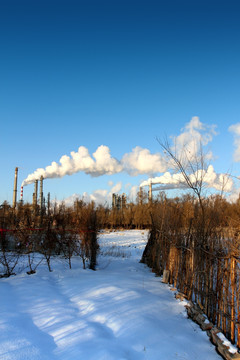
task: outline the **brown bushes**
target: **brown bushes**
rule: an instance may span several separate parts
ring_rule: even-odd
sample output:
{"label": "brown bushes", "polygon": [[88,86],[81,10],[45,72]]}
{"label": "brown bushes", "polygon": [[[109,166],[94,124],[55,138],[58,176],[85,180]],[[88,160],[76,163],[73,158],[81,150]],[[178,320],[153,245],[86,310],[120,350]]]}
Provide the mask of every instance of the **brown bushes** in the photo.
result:
{"label": "brown bushes", "polygon": [[11,209],[10,207],[1,214],[2,216],[2,225],[0,231],[0,275],[4,276],[8,276],[12,275],[20,257],[24,255],[27,262],[28,273],[31,274],[35,272],[38,265],[44,258],[50,272],[51,270],[51,256],[58,255],[65,256],[71,269],[71,260],[73,255],[80,255],[85,269],[86,265],[93,270],[96,268],[98,247],[97,236],[98,229],[96,211],[94,205],[81,202],[74,208],[68,208],[63,204],[58,207],[56,205],[50,213],[46,215],[36,216],[36,212],[32,210],[30,205],[20,206],[16,211]]}

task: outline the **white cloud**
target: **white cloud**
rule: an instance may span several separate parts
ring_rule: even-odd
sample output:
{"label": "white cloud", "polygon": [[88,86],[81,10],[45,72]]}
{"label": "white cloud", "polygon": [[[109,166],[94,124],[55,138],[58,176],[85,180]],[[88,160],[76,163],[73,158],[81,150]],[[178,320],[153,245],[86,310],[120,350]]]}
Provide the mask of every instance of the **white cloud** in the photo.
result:
{"label": "white cloud", "polygon": [[132,186],[129,191],[128,196],[129,200],[132,202],[134,202],[136,198],[137,194],[139,190],[139,186],[135,186],[137,185],[133,186]]}
{"label": "white cloud", "polygon": [[122,182],[118,182],[116,185],[112,186],[112,187],[110,191],[111,195],[113,193],[119,193],[121,191],[122,187]]}
{"label": "white cloud", "polygon": [[234,137],[234,143],[235,147],[234,156],[234,161],[239,162],[240,160],[240,123],[236,123],[236,124],[230,126],[228,130],[233,133]]}
{"label": "white cloud", "polygon": [[[100,189],[93,191],[90,195],[88,192],[84,192],[82,195],[78,194],[74,194],[68,197],[63,200],[66,205],[68,206],[72,206],[77,199],[81,199],[85,202],[88,203],[92,201],[93,201],[98,205],[106,205],[106,204],[110,205],[112,201],[112,194],[115,193],[121,193],[122,188],[122,184],[123,183],[119,182],[114,185],[112,181],[111,184],[111,188],[107,190],[105,189]],[[58,204],[62,203],[60,202],[62,201],[57,201]]]}
{"label": "white cloud", "polygon": [[[111,201],[111,194],[109,194],[107,190],[105,190],[99,189],[90,194],[86,192],[85,191],[82,195],[78,194],[74,194],[68,197],[63,200],[64,203],[68,206],[73,206],[74,202],[79,199],[85,201],[83,202],[89,203],[93,201],[98,205],[105,205],[110,199]],[[62,201],[57,201],[57,204],[61,204],[63,202]]]}
{"label": "white cloud", "polygon": [[[200,145],[205,146],[212,141],[214,135],[216,135],[216,125],[208,125],[204,124],[200,121],[199,117],[195,116],[189,121],[181,131],[181,134],[173,138],[174,148],[173,146],[173,151],[176,151],[177,157],[182,159],[183,161],[186,156],[190,161],[196,157],[200,149]],[[208,159],[212,158],[212,153],[209,151],[207,155]]]}
{"label": "white cloud", "polygon": [[240,195],[240,188],[238,187],[239,188],[234,188],[231,192],[229,196],[227,198],[228,200],[234,202],[238,200]]}
{"label": "white cloud", "polygon": [[93,201],[98,205],[105,205],[108,201],[110,196],[107,190],[102,190],[100,189],[95,191],[91,194],[89,194],[86,192],[83,193],[83,199],[85,202],[89,202]]}

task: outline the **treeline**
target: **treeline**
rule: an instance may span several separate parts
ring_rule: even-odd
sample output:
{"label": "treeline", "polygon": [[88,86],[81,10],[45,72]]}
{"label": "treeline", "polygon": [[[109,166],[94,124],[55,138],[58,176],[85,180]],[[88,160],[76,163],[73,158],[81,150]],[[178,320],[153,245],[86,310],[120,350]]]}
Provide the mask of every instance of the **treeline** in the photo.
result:
{"label": "treeline", "polygon": [[81,260],[84,268],[95,269],[97,261],[97,255],[99,247],[97,239],[99,229],[110,229],[123,228],[127,229],[140,228],[149,228],[151,225],[151,218],[148,205],[145,198],[145,202],[140,205],[132,203],[125,204],[121,209],[113,208],[106,206],[97,206],[93,203],[88,204],[81,200],[76,200],[73,206],[67,206],[63,203],[59,204],[54,204],[50,207],[42,209],[36,204],[27,204],[18,203],[14,210],[6,201],[0,206],[0,276],[9,276],[15,274],[21,266],[19,265],[25,261],[25,266],[21,267],[29,274],[36,272],[38,265],[44,261],[51,272],[52,268],[52,258],[59,255],[63,256],[68,262],[70,269],[72,264],[72,256],[77,255]]}
{"label": "treeline", "polygon": [[240,199],[232,203],[217,195],[199,199],[194,196],[187,195],[180,198],[168,199],[163,195],[161,199],[151,205],[150,213],[152,224],[148,243],[143,254],[142,261],[152,268],[155,273],[162,275],[165,269],[169,277],[169,283],[186,295],[187,299],[196,302],[212,322],[220,328],[229,339],[240,348]]}

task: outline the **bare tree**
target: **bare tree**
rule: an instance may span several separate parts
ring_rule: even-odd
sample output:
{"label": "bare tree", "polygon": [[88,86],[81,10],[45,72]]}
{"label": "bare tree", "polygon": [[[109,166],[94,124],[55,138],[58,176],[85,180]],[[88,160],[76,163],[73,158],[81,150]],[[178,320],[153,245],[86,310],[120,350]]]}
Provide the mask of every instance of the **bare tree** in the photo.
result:
{"label": "bare tree", "polygon": [[3,274],[0,277],[8,277],[12,275],[15,275],[14,270],[16,267],[18,263],[20,257],[20,253],[15,251],[15,249],[9,249],[9,243],[8,241],[6,232],[2,230],[1,232],[0,230],[0,266],[1,264]]}
{"label": "bare tree", "polygon": [[201,142],[195,144],[195,148],[193,152],[192,152],[186,147],[181,148],[179,151],[176,146],[171,147],[167,139],[163,142],[158,140],[166,155],[168,164],[176,171],[180,173],[182,177],[182,182],[180,179],[179,183],[187,186],[185,187],[191,189],[197,197],[201,208],[202,214],[204,217],[204,210],[202,194],[204,187],[204,176],[207,170],[208,165],[207,162],[207,154],[204,154]]}
{"label": "bare tree", "polygon": [[48,269],[50,273],[52,271],[51,264],[51,257],[57,253],[57,249],[59,246],[58,240],[56,232],[52,230],[50,221],[49,220],[46,231],[43,233],[40,245],[40,250],[41,252],[44,256],[47,263]]}

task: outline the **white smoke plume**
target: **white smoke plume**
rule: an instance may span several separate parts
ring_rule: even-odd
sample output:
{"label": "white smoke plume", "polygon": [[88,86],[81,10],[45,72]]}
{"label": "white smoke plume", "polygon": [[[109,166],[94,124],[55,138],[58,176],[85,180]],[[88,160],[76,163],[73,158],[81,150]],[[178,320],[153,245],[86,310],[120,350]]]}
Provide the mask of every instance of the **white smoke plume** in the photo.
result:
{"label": "white smoke plume", "polygon": [[141,187],[150,185],[150,183],[155,184],[169,184],[173,185],[177,184],[178,185],[182,183],[180,182],[184,182],[184,179],[182,175],[180,174],[172,174],[169,172],[165,172],[162,176],[151,178],[141,183],[140,186]]}
{"label": "white smoke plume", "polygon": [[154,173],[166,171],[167,167],[166,162],[164,158],[160,153],[153,154],[152,155],[148,149],[143,149],[138,146],[132,150],[132,152],[124,155],[121,161],[124,170],[131,175],[134,176],[141,174],[154,174]]}
{"label": "white smoke plume", "polygon": [[[204,156],[207,161],[213,157],[211,152],[206,153],[203,155],[200,147],[205,146],[212,141],[214,135],[216,135],[216,126],[203,124],[196,115],[185,126],[181,131],[180,135],[171,138],[173,145],[169,147],[170,151],[179,159],[183,165],[191,163],[193,164],[199,160],[199,156]],[[193,184],[198,180],[202,179],[205,186],[211,188],[221,191],[223,190],[227,192],[231,190],[233,186],[233,181],[227,174],[216,174],[211,164],[207,170],[199,170],[196,172],[189,175],[190,180]],[[167,170],[163,175],[149,179],[141,183],[139,187],[148,186],[150,183],[162,185],[158,189],[166,190],[171,189],[183,189],[188,187],[182,173],[171,173]],[[174,167],[173,161],[170,157],[168,164],[170,168]]]}
{"label": "white smoke plume", "polygon": [[228,130],[233,133],[234,137],[234,144],[235,146],[234,159],[237,163],[238,162],[240,161],[240,123],[236,123],[236,124],[230,126]]}
{"label": "white smoke plume", "polygon": [[168,184],[160,185],[159,187],[155,188],[154,187],[154,191],[160,191],[171,190],[175,189],[179,190],[181,189],[186,190],[188,188],[186,184],[181,184],[182,183],[178,184]]}
{"label": "white smoke plume", "polygon": [[[215,190],[228,192],[232,190],[233,186],[233,181],[231,177],[227,174],[217,174],[214,169],[212,165],[209,165],[207,171],[203,170],[199,170],[199,171],[189,175],[190,180],[194,184],[197,180],[202,179],[204,185],[208,188],[217,189]],[[182,173],[171,174],[170,172],[165,172],[162,176],[148,179],[140,184],[140,187],[147,186],[152,183],[153,184],[159,184],[163,185],[161,189],[172,189],[179,188],[177,189],[187,188],[186,182]]]}
{"label": "white smoke plume", "polygon": [[131,175],[146,174],[151,175],[166,170],[166,166],[164,163],[163,157],[159,153],[155,154],[151,154],[149,150],[138,147],[134,148],[131,153],[126,153],[120,161],[110,155],[110,150],[107,146],[101,145],[97,149],[91,156],[87,148],[82,146],[78,150],[77,152],[71,151],[70,156],[64,155],[60,158],[59,163],[55,162],[45,168],[39,168],[31,174],[23,181],[22,186],[33,183],[35,180],[39,180],[42,175],[44,179],[49,178],[60,178],[66,175],[71,175],[79,172],[83,172],[92,176],[93,177],[97,177],[103,175],[110,175],[122,172],[126,172]]}
{"label": "white smoke plume", "polygon": [[[69,155],[63,155],[58,162],[53,162],[45,168],[39,168],[27,177],[22,184],[24,186],[38,180],[43,176],[44,179],[51,178],[60,178],[66,175],[71,175],[79,172],[83,172],[93,177],[116,174],[121,172],[125,172],[132,176],[136,176],[140,174],[145,174],[149,176],[155,176],[156,174],[166,172],[160,177],[163,184],[180,184],[182,181],[177,174],[171,175],[167,171],[171,164],[167,162],[166,157],[160,153],[153,154],[147,149],[142,148],[138,146],[134,148],[131,152],[123,155],[122,159],[118,160],[111,155],[109,147],[101,145],[97,149],[91,156],[88,150],[85,146],[80,146],[77,152],[73,151]],[[209,126],[201,123],[198,117],[193,117],[185,126],[182,130],[181,134],[173,138],[175,149],[179,150],[183,149],[189,155],[194,157],[199,150],[198,145],[200,142],[204,145],[208,144],[216,133],[215,126]]]}

